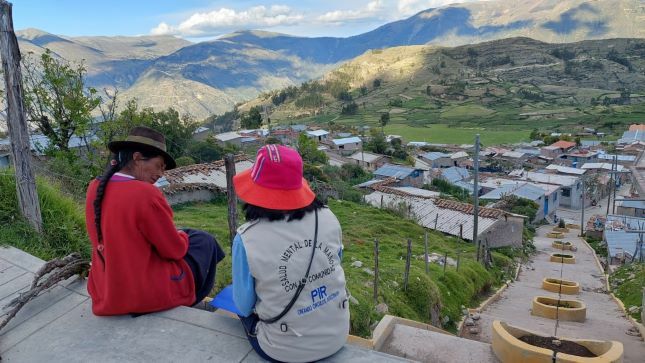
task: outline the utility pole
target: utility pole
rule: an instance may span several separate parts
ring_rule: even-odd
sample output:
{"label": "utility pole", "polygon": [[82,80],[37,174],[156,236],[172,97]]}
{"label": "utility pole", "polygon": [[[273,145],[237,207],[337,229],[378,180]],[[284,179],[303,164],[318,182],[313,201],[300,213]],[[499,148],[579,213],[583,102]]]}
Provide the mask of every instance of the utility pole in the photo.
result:
{"label": "utility pole", "polygon": [[229,242],[232,247],[233,241],[236,235],[237,225],[237,196],[236,198],[233,182],[233,178],[236,173],[235,161],[235,157],[231,154],[227,154],[225,157],[225,164],[227,188],[228,214],[229,238]]}
{"label": "utility pole", "polygon": [[614,170],[615,170],[614,174],[613,193],[612,212],[612,214],[615,214],[616,194],[616,183],[618,174],[617,165],[618,167],[617,160],[617,155],[615,155],[614,158],[613,163],[614,161]]}
{"label": "utility pole", "polygon": [[477,251],[477,261],[481,260],[480,259],[480,242],[478,238],[478,185],[479,163],[480,136],[480,135],[478,133],[475,138],[474,170],[474,179],[473,202],[473,215],[474,219],[473,224],[473,241],[476,245]]}
{"label": "utility pole", "polygon": [[615,185],[614,176],[614,168],[613,161],[611,165],[610,177],[607,206],[606,215],[606,216],[609,214],[611,198],[612,194],[612,189],[610,188]]}
{"label": "utility pole", "polygon": [[12,4],[4,0],[0,0],[0,56],[4,73],[7,108],[7,121],[9,134],[11,141],[12,158],[14,163],[17,192],[17,197],[22,214],[38,233],[42,233],[42,217],[36,187],[34,174],[30,162],[31,155],[30,150],[29,134],[24,111],[21,69],[20,64],[21,57],[17,40],[13,29],[12,12]]}
{"label": "utility pole", "polygon": [[581,210],[580,233],[580,237],[584,237],[585,232],[584,234],[585,220],[584,215],[586,198],[585,187],[585,177],[584,174],[581,178],[582,186],[582,206]]}

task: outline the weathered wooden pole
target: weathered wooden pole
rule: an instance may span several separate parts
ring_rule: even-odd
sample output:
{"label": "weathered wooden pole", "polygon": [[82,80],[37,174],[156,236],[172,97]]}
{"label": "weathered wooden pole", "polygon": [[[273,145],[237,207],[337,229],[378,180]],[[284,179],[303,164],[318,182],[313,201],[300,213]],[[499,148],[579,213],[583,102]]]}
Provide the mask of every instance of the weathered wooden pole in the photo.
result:
{"label": "weathered wooden pole", "polygon": [[374,274],[373,293],[373,297],[375,305],[378,304],[378,290],[379,268],[379,243],[378,239],[374,239]]}
{"label": "weathered wooden pole", "polygon": [[429,269],[428,250],[428,231],[429,230],[425,229],[424,246],[424,254],[425,266],[425,270],[426,274],[429,274]]}
{"label": "weathered wooden pole", "polygon": [[225,157],[225,164],[226,174],[227,190],[228,212],[229,240],[231,246],[236,235],[237,223],[237,199],[235,193],[233,182],[233,177],[236,173],[235,166],[235,160],[234,155],[228,153]]}
{"label": "weathered wooden pole", "polygon": [[444,275],[446,271],[446,270],[448,254],[448,252],[445,252],[444,259],[443,270]]}
{"label": "weathered wooden pole", "polygon": [[460,257],[461,251],[458,251],[457,256],[456,269],[457,273],[459,271],[460,263]]}
{"label": "weathered wooden pole", "polygon": [[14,166],[18,200],[20,209],[23,215],[36,231],[42,232],[42,217],[36,188],[35,177],[30,162],[31,155],[30,150],[29,134],[24,111],[21,69],[20,64],[21,56],[17,40],[13,29],[12,12],[12,4],[4,0],[0,0],[0,56],[4,73],[7,108],[7,120],[9,135],[11,139],[11,147]]}
{"label": "weathered wooden pole", "polygon": [[410,265],[411,261],[411,243],[412,245],[411,239],[407,239],[407,249],[406,260],[404,278],[404,290],[407,291],[408,282],[409,278]]}

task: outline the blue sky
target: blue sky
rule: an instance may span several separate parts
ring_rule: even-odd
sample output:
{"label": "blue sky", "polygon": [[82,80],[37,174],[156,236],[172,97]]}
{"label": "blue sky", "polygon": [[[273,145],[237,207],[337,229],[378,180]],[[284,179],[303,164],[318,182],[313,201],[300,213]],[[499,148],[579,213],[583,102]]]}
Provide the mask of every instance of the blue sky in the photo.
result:
{"label": "blue sky", "polygon": [[169,34],[193,40],[210,39],[236,30],[257,29],[287,33],[302,36],[350,36],[368,31],[388,22],[405,18],[421,10],[453,3],[479,0],[300,0],[265,1],[249,0],[128,0],[13,0],[14,27],[18,29],[37,28],[51,33],[70,36],[91,35],[130,35]]}

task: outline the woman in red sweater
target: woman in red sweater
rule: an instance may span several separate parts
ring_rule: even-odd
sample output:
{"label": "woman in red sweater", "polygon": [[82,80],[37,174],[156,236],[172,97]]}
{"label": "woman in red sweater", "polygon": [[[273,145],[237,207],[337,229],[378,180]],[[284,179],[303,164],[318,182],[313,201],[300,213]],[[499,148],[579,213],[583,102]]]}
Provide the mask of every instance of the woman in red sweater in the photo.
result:
{"label": "woman in red sweater", "polygon": [[191,306],[201,301],[213,287],[217,263],[225,256],[214,238],[205,232],[193,230],[177,230],[174,224],[172,211],[159,189],[153,185],[163,174],[165,170],[174,168],[176,164],[172,157],[167,153],[164,136],[154,130],[142,126],[133,129],[125,141],[111,142],[108,147],[115,155],[105,174],[90,183],[87,193],[86,206],[86,225],[93,249],[92,262],[88,283],[88,290],[91,297],[93,314],[99,315],[138,314],[163,310],[182,305]]}

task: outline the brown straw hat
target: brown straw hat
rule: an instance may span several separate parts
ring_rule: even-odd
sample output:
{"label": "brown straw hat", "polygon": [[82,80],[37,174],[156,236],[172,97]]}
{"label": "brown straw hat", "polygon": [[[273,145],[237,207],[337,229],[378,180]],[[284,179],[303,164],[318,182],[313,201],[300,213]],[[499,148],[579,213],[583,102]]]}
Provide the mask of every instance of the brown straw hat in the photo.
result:
{"label": "brown straw hat", "polygon": [[165,160],[166,166],[166,170],[174,169],[176,166],[176,162],[167,152],[165,139],[164,135],[150,128],[141,126],[132,129],[125,141],[114,141],[109,143],[108,146],[109,150],[116,154],[123,149],[146,150],[159,152]]}

